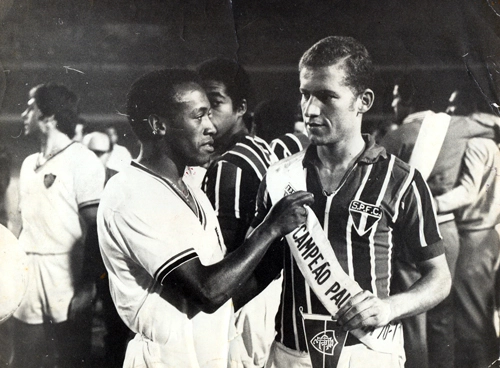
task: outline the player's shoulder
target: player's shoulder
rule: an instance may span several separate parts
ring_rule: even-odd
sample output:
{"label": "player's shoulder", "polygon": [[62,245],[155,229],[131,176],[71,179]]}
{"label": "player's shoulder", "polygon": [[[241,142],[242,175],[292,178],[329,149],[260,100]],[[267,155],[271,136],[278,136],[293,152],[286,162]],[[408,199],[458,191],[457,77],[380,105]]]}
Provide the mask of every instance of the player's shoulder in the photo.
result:
{"label": "player's shoulder", "polygon": [[221,156],[218,161],[221,162],[226,162],[245,171],[255,172],[258,177],[262,177],[265,173],[271,164],[277,161],[277,159],[271,150],[269,145],[262,139],[258,137],[253,137],[247,135]]}

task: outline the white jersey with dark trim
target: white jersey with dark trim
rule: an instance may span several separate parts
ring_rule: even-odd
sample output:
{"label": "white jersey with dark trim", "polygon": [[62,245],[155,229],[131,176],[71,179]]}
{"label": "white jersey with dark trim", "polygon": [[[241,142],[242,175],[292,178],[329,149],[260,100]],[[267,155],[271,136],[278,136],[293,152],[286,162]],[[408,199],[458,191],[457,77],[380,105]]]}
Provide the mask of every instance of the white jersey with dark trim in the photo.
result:
{"label": "white jersey with dark trim", "polygon": [[[314,193],[315,201],[311,207],[325,231],[343,270],[363,288],[382,298],[391,294],[392,265],[395,257],[408,257],[417,262],[432,258],[443,253],[443,250],[428,188],[419,173],[392,155],[387,155],[384,149],[375,145],[373,141],[365,136],[367,147],[351,171],[333,194],[325,195],[314,163],[317,159],[316,147],[312,146],[297,155],[303,155],[303,160],[295,160],[296,164],[302,165],[308,191]],[[302,322],[299,311],[301,307],[305,313],[328,314],[325,308],[307,285],[287,246],[285,246],[284,265],[284,289],[280,308],[277,318],[277,340],[293,350],[307,351]],[[264,179],[257,200],[257,213],[253,226],[257,226],[263,219],[272,205],[267,193],[267,186],[273,185]],[[296,156],[279,161],[278,165],[288,165]],[[311,258],[311,268],[315,265],[315,260]]]}
{"label": "white jersey with dark trim", "polygon": [[189,189],[196,204],[196,211],[192,210],[170,183],[141,165],[133,162],[130,166],[110,179],[103,194],[98,213],[98,230],[102,256],[109,275],[111,293],[118,312],[129,328],[142,338],[133,340],[144,345],[153,344],[155,348],[142,348],[129,353],[139,355],[133,360],[151,366],[162,363],[166,366],[198,367],[216,359],[221,361],[213,366],[222,367],[227,356],[230,322],[233,313],[230,300],[213,314],[198,313],[195,317],[189,318],[185,309],[188,302],[180,297],[168,302],[161,296],[162,286],[169,282],[169,274],[181,265],[196,258],[205,266],[222,260],[226,250],[221,236],[217,218],[208,200],[202,191],[196,188]]}
{"label": "white jersey with dark trim", "polygon": [[22,218],[22,230],[19,240],[25,251],[30,253],[49,254],[57,254],[70,252],[82,239],[82,229],[78,210],[87,206],[97,206],[104,186],[105,174],[104,167],[94,153],[81,144],[74,142],[50,158],[42,165],[38,165],[40,153],[30,155],[24,160],[20,173],[20,201],[19,206]]}

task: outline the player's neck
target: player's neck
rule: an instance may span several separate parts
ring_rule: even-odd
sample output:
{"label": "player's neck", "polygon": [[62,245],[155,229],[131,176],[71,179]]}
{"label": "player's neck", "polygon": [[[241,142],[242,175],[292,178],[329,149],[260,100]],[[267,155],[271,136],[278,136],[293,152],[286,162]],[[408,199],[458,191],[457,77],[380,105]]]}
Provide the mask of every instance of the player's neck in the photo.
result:
{"label": "player's neck", "polygon": [[72,143],[71,139],[65,134],[56,129],[41,136],[41,145],[40,152],[44,158],[48,158],[54,155],[65,148]]}
{"label": "player's neck", "polygon": [[160,176],[166,178],[175,183],[180,183],[181,182],[186,165],[182,163],[176,163],[172,158],[167,155],[160,152],[158,148],[155,148],[144,144],[143,156],[140,162],[143,165]]}
{"label": "player's neck", "polygon": [[220,155],[224,153],[230,149],[240,140],[245,136],[249,134],[249,132],[242,119],[236,122],[233,128],[224,135],[226,136],[221,137],[215,141],[215,146],[216,154]]}
{"label": "player's neck", "polygon": [[352,166],[353,162],[363,151],[365,147],[365,142],[361,135],[357,135],[351,139],[341,141],[334,144],[318,146],[317,149],[318,157],[322,166],[325,168],[333,169],[338,168],[348,168]]}

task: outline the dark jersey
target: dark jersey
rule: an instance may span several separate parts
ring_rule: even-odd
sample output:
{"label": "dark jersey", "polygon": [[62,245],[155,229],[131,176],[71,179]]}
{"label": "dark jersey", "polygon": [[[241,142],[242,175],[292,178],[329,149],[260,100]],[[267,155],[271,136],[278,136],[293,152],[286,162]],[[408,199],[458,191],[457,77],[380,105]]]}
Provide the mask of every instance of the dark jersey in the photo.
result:
{"label": "dark jersey", "polygon": [[[442,254],[443,250],[428,187],[418,172],[392,155],[387,155],[384,149],[366,137],[368,146],[355,165],[332,195],[325,195],[320,182],[318,172],[314,164],[317,159],[316,146],[312,145],[304,152],[297,155],[304,155],[303,161],[296,164],[302,164],[308,191],[314,193],[315,201],[311,207],[327,235],[343,270],[365,290],[369,290],[378,297],[385,298],[391,294],[391,279],[395,257],[409,257],[416,262],[427,260]],[[277,339],[288,347],[296,350],[307,351],[299,308],[307,313],[329,314],[307,285],[290,252],[288,246],[284,246],[284,281],[282,299],[277,319]],[[260,188],[257,203],[257,213],[252,226],[257,226],[264,218],[271,206],[270,199],[267,193],[267,186],[273,184],[264,179]],[[284,159],[276,165],[287,164],[288,159]]]}
{"label": "dark jersey", "polygon": [[[245,136],[229,150],[222,155],[210,165],[203,181],[203,188],[214,208],[218,217],[229,252],[242,243],[255,213],[255,200],[260,183],[271,163],[276,162],[276,157],[271,152],[269,145],[263,140],[257,137]],[[228,242],[228,231],[233,233],[232,241]]]}

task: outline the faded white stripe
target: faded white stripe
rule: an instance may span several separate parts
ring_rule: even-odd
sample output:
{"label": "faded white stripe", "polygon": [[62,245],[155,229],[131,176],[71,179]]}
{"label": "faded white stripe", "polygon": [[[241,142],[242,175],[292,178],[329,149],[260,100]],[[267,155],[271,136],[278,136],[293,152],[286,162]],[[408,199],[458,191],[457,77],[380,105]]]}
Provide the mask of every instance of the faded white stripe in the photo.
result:
{"label": "faded white stripe", "polygon": [[238,167],[236,171],[235,186],[235,196],[234,203],[235,217],[240,220],[240,205],[239,207],[240,201],[240,197],[241,181],[242,169]]}
{"label": "faded white stripe", "polygon": [[292,323],[293,325],[294,337],[297,351],[299,348],[299,339],[297,326],[296,315],[296,307],[295,294],[294,277],[294,273],[293,258],[289,261],[291,261],[291,265],[290,269],[291,269],[292,290]]}
{"label": "faded white stripe", "polygon": [[222,168],[222,164],[220,161],[217,165],[216,179],[215,188],[215,206],[214,210],[215,210],[217,216],[219,215],[220,203],[220,184]]}
{"label": "faded white stripe", "polygon": [[394,215],[392,219],[393,222],[396,222],[399,215],[399,210],[401,201],[404,194],[405,194],[413,179],[414,178],[415,170],[413,167],[410,167],[410,171],[403,186],[401,188],[399,193],[398,194],[398,198],[395,204],[395,211]]}
{"label": "faded white stripe", "polygon": [[[371,278],[371,282],[372,290],[375,296],[378,296],[376,281],[377,281],[376,274],[376,266],[375,243],[374,239],[378,227],[379,221],[377,221],[372,228],[371,233],[369,238],[370,256]],[[390,156],[390,161],[386,173],[383,184],[379,193],[376,204],[377,207],[380,207],[388,187],[392,173],[395,160],[395,156]]]}
{"label": "faded white stripe", "polygon": [[422,247],[426,247],[428,245],[425,238],[424,225],[423,208],[420,194],[417,187],[415,182],[413,182],[412,185],[417,204],[417,209],[419,220],[419,230],[420,242]]}
{"label": "faded white stripe", "polygon": [[[350,276],[354,278],[354,268],[352,250],[352,240],[351,236],[352,232],[353,224],[352,216],[349,216],[346,229],[346,237],[347,251],[348,271]],[[354,200],[359,200],[361,194],[365,187],[371,173],[373,165],[369,165],[361,183],[359,188],[355,195]]]}
{"label": "faded white stripe", "polygon": [[[262,181],[263,176],[260,172],[260,171],[255,164],[250,158],[245,155],[238,152],[231,151],[231,154],[238,156],[242,158],[250,164],[250,165],[254,170],[260,181],[261,179]],[[260,160],[261,162],[263,161],[261,160]]]}
{"label": "faded white stripe", "polygon": [[387,243],[388,241],[388,268],[387,291],[387,295],[391,295],[391,289],[392,269],[392,253],[394,246],[393,241],[393,237],[392,233],[393,229],[389,228]]}
{"label": "faded white stripe", "polygon": [[[241,143],[237,143],[236,146],[239,146],[246,149],[252,153],[258,160],[262,165],[265,169],[266,168],[271,164],[270,160],[271,159],[267,160],[267,163],[263,161],[261,157],[254,149],[254,148],[248,145]],[[255,144],[255,147],[258,149],[263,153],[264,157],[269,156],[269,152],[266,153],[259,145]],[[230,151],[234,154],[235,152]]]}
{"label": "faded white stripe", "polygon": [[312,313],[312,308],[311,295],[311,291],[309,286],[306,282],[305,284],[306,299],[307,309],[307,313]]}

